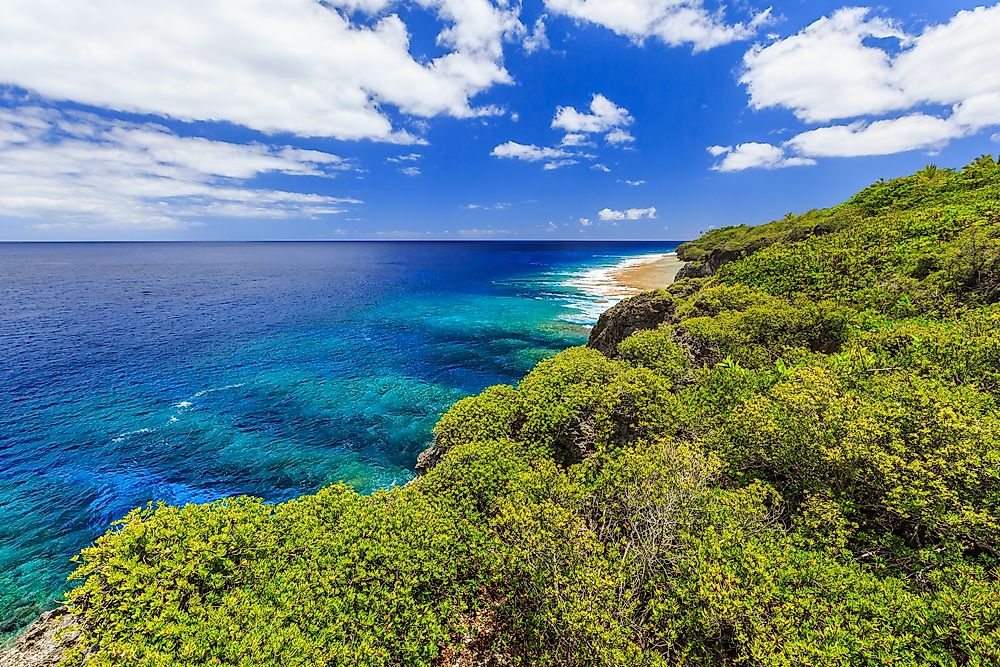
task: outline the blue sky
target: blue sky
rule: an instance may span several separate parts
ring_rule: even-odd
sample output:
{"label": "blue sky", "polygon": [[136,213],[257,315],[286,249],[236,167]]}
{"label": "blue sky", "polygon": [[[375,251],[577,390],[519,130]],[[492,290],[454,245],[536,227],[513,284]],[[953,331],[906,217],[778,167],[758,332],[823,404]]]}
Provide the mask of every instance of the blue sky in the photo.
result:
{"label": "blue sky", "polygon": [[785,214],[836,203],[875,179],[907,174],[929,163],[957,167],[982,153],[1000,153],[1000,3],[895,1],[865,7],[825,1],[597,0],[341,0],[181,0],[153,5],[120,0],[81,3],[35,0],[6,8],[0,27],[0,240],[195,239],[687,239],[718,225],[765,222]]}

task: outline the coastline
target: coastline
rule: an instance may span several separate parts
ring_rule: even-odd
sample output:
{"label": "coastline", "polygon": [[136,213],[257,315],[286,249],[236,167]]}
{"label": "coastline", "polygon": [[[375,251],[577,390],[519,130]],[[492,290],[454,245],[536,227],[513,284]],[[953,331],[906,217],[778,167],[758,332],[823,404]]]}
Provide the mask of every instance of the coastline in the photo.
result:
{"label": "coastline", "polygon": [[627,257],[609,266],[602,266],[581,271],[562,284],[583,294],[586,298],[569,306],[579,314],[568,321],[591,326],[596,323],[601,314],[622,300],[644,292],[669,286],[685,262],[679,260],[675,252],[662,252]]}
{"label": "coastline", "polygon": [[639,263],[624,264],[616,268],[611,274],[612,278],[627,289],[642,292],[665,287],[674,282],[677,274],[686,262],[681,261],[675,252],[663,254],[656,259]]}
{"label": "coastline", "polygon": [[[624,299],[652,290],[669,286],[684,263],[678,259],[675,252],[638,255],[627,257],[610,266],[588,269],[563,285],[571,285],[591,297],[597,297],[589,309],[576,307],[588,315],[593,310],[593,319]],[[0,665],[17,665],[27,667],[53,667],[60,659],[63,651],[74,644],[78,634],[72,631],[64,637],[60,633],[71,627],[75,620],[65,607],[58,607],[44,613],[27,627],[0,643]],[[190,407],[189,402],[178,407]],[[227,389],[242,385],[230,385]]]}

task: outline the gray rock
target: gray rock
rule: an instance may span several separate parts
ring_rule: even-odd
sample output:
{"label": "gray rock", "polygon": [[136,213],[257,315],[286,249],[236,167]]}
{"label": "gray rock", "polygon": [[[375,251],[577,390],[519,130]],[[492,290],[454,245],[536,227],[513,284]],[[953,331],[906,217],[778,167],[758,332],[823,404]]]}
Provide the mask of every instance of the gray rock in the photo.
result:
{"label": "gray rock", "polygon": [[62,607],[43,614],[6,649],[0,652],[0,667],[56,667],[67,649],[74,646],[79,636],[79,632],[70,629],[77,621],[66,608]]}
{"label": "gray rock", "polygon": [[419,475],[424,475],[439,463],[444,454],[444,449],[435,441],[433,444],[418,455],[415,468]]}
{"label": "gray rock", "polygon": [[725,264],[738,259],[753,251],[751,249],[729,250],[716,249],[711,251],[702,261],[690,261],[681,268],[676,276],[676,280],[688,278],[703,278],[712,276]]}
{"label": "gray rock", "polygon": [[603,313],[592,330],[587,345],[602,352],[607,356],[614,358],[617,354],[617,347],[624,339],[638,331],[656,328],[662,324],[676,322],[674,300],[666,291],[658,290],[644,293],[622,301]]}

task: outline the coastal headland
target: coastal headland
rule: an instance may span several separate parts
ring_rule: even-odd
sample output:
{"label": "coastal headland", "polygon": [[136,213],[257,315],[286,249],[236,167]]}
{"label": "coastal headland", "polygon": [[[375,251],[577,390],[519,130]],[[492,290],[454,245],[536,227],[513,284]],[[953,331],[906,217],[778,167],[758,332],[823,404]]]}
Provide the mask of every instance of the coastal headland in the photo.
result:
{"label": "coastal headland", "polygon": [[[434,426],[434,452],[413,483],[368,495],[338,484],[278,505],[243,496],[210,503],[140,508],[82,553],[66,603],[80,621],[80,640],[68,655],[72,664],[118,665],[126,655],[137,665],[237,665],[338,664],[369,665],[666,665],[1000,664],[1000,552],[1000,352],[1000,163],[986,155],[959,169],[926,168],[910,176],[874,183],[840,205],[763,224],[717,229],[677,249],[687,261],[681,280],[618,302],[601,317],[587,342],[541,360],[518,383],[498,384],[453,404]],[[647,257],[586,275],[592,289],[641,290],[634,271],[664,259]]]}

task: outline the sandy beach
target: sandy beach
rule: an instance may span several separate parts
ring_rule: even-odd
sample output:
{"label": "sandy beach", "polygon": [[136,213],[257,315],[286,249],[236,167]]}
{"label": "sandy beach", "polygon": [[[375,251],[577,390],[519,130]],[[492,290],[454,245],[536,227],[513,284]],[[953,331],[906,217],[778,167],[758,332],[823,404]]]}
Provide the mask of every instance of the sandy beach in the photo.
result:
{"label": "sandy beach", "polygon": [[678,259],[676,253],[669,253],[653,261],[638,263],[621,267],[611,273],[611,277],[618,283],[634,290],[645,291],[665,287],[672,283],[680,268],[686,263]]}
{"label": "sandy beach", "polygon": [[673,281],[683,262],[678,260],[675,253],[657,253],[627,257],[615,265],[588,269],[573,276],[563,284],[581,291],[587,298],[581,299],[580,303],[570,306],[580,311],[579,316],[569,321],[590,325],[594,323],[603,312],[619,301],[649,290],[666,287]]}

